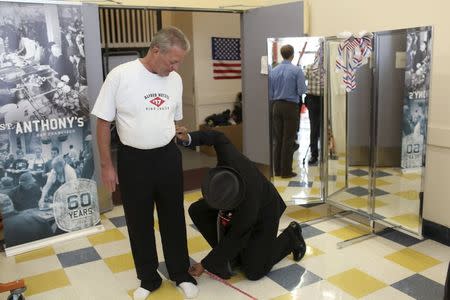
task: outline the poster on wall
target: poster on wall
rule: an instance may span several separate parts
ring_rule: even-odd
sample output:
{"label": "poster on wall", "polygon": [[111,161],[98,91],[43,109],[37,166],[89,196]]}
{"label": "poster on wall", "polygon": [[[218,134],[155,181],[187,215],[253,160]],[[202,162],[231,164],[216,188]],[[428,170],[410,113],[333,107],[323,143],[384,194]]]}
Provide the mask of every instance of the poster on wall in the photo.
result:
{"label": "poster on wall", "polygon": [[428,107],[430,83],[432,40],[432,27],[425,27],[423,28],[407,30],[407,43],[406,58],[405,81],[405,94],[403,106],[402,146],[401,166],[403,170],[423,167],[425,163],[425,153],[427,129]]}
{"label": "poster on wall", "polygon": [[48,240],[70,233],[94,227],[99,224],[100,218],[96,183],[92,180],[94,172],[94,162],[92,148],[92,135],[90,129],[83,28],[81,5],[73,4],[48,4],[16,2],[0,2],[0,209],[3,219],[5,244],[6,250],[44,239]]}

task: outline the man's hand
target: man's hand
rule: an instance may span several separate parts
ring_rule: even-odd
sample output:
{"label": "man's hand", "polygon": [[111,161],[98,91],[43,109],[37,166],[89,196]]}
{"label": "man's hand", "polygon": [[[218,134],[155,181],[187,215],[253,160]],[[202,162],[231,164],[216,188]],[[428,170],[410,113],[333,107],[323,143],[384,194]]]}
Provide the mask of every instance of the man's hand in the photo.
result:
{"label": "man's hand", "polygon": [[113,166],[111,165],[101,166],[101,176],[103,184],[105,185],[109,192],[114,192],[116,188],[116,184],[119,184],[119,182],[117,174]]}
{"label": "man's hand", "polygon": [[189,268],[189,274],[192,276],[199,277],[205,270],[201,263],[197,263],[193,265]]}
{"label": "man's hand", "polygon": [[186,127],[182,126],[176,125],[176,138],[184,142],[188,142],[189,140],[189,139]]}

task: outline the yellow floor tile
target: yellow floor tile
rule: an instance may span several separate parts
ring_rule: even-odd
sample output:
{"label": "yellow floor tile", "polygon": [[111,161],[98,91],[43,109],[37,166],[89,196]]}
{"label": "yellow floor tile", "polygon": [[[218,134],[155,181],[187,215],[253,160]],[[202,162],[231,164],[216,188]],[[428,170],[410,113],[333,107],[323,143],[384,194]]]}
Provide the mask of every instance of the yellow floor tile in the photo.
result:
{"label": "yellow floor tile", "polygon": [[357,298],[360,298],[372,293],[387,286],[386,284],[379,280],[357,269],[354,268],[339,274],[332,276],[326,280],[331,283],[353,296]]}
{"label": "yellow floor tile", "polygon": [[[368,200],[367,198],[357,197],[355,198],[353,198],[345,200],[343,202],[352,207],[362,209],[367,209],[368,205]],[[379,200],[375,200],[375,207],[379,207],[386,206],[387,204]]]}
{"label": "yellow floor tile", "polygon": [[194,202],[202,198],[202,194],[201,191],[198,191],[196,192],[185,193],[184,196],[184,201],[189,202]]}
{"label": "yellow floor tile", "polygon": [[345,170],[337,170],[337,175],[340,176],[345,176],[346,175]]}
{"label": "yellow floor tile", "polygon": [[188,248],[189,254],[205,251],[211,249],[210,245],[207,242],[202,236],[197,236],[199,237],[189,238],[188,241]]}
{"label": "yellow floor tile", "polygon": [[24,254],[16,255],[15,258],[16,263],[19,263],[32,260],[41,258],[53,255],[55,255],[55,252],[53,248],[49,246],[50,247],[46,247],[36,250],[25,253]]}
{"label": "yellow floor tile", "polygon": [[352,207],[362,209],[367,209],[368,205],[368,199],[366,198],[356,197],[358,198],[353,198],[342,201],[344,203]]}
{"label": "yellow floor tile", "polygon": [[304,222],[315,219],[319,218],[322,216],[320,214],[310,209],[306,208],[304,209],[300,209],[298,210],[287,214],[288,216],[301,222]]}
{"label": "yellow floor tile", "polygon": [[340,229],[328,232],[330,234],[340,239],[345,240],[353,239],[366,234],[370,232],[369,231],[359,227],[353,225],[349,225]]}
{"label": "yellow floor tile", "polygon": [[414,180],[418,179],[422,177],[422,175],[420,174],[410,173],[412,174],[404,174],[400,176],[403,178],[405,178],[410,180]]}
{"label": "yellow floor tile", "polygon": [[390,219],[400,224],[410,228],[418,228],[419,226],[419,216],[416,214],[404,214],[399,216],[391,217]]}
{"label": "yellow floor tile", "polygon": [[246,278],[242,272],[240,272],[238,273],[230,278],[226,281],[231,284],[235,284],[241,281],[246,280]]}
{"label": "yellow floor tile", "polygon": [[70,282],[64,270],[60,268],[60,270],[53,271],[33,276],[24,278],[27,288],[26,293],[25,291],[25,296],[30,296],[52,290],[56,289],[70,285]]}
{"label": "yellow floor tile", "polygon": [[286,189],[286,187],[284,186],[277,186],[276,188],[279,194],[280,193],[284,193]]}
{"label": "yellow floor tile", "polygon": [[397,195],[408,200],[419,200],[419,194],[418,192],[413,190],[408,190],[410,191],[404,191],[395,193],[395,195]]}
{"label": "yellow floor tile", "polygon": [[313,196],[317,196],[320,195],[320,189],[318,188],[311,188],[309,191],[309,195]]}
{"label": "yellow floor tile", "polygon": [[353,178],[348,181],[350,185],[357,186],[359,186],[368,187],[369,182],[368,179],[363,178],[359,177],[354,177],[356,178]]}
{"label": "yellow floor tile", "polygon": [[422,253],[414,250],[410,248],[406,248],[399,251],[389,255],[385,256],[385,258],[406,268],[415,272],[421,272],[436,265],[442,262]]}
{"label": "yellow floor tile", "polygon": [[376,187],[384,186],[386,185],[390,185],[393,183],[382,179],[376,179]]}
{"label": "yellow floor tile", "polygon": [[133,258],[131,252],[126,254],[105,258],[104,261],[105,263],[113,273],[117,273],[129,270],[135,268]]}
{"label": "yellow floor tile", "polygon": [[293,300],[296,298],[291,294],[286,294],[270,299],[273,300]]}
{"label": "yellow floor tile", "polygon": [[335,185],[336,189],[341,189],[345,187],[345,182],[341,181],[337,181]]}
{"label": "yellow floor tile", "polygon": [[97,234],[89,236],[88,238],[90,242],[93,246],[100,244],[103,244],[111,242],[120,240],[125,239],[125,236],[116,228],[113,229],[104,231],[104,232]]}
{"label": "yellow floor tile", "polygon": [[[307,245],[307,247],[304,258],[303,257],[302,261],[307,258],[318,256],[324,254],[324,252],[320,250],[319,249],[309,245]],[[291,255],[290,255],[287,257],[291,260],[293,260],[293,256]]]}

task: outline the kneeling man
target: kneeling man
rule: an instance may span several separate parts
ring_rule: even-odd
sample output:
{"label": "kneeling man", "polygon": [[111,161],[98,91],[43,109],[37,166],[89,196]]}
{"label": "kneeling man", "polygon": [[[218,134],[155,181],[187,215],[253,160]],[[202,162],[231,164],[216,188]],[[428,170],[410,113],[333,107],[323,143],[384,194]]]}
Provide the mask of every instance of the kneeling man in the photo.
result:
{"label": "kneeling man", "polygon": [[265,276],[275,264],[292,252],[295,261],[299,261],[305,254],[306,246],[299,223],[293,222],[277,237],[279,220],[286,207],[284,202],[273,185],[264,176],[251,161],[237,150],[223,133],[215,131],[200,131],[187,133],[185,128],[179,127],[177,131],[177,137],[186,146],[213,145],[217,154],[217,167],[211,169],[204,179],[202,185],[203,198],[191,205],[189,209],[190,216],[196,226],[212,248],[208,255],[200,262],[190,268],[191,275],[200,276],[205,269],[225,279],[231,277],[230,263],[238,261],[244,274],[251,280],[257,280]]}

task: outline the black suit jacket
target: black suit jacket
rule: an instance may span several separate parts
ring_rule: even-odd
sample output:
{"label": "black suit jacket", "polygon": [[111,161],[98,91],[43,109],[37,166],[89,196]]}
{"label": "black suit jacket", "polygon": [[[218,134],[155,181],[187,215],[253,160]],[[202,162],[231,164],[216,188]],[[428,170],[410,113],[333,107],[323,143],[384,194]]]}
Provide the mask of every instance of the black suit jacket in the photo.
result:
{"label": "black suit jacket", "polygon": [[[212,131],[198,131],[190,133],[191,138],[191,142],[190,146],[209,145],[214,146],[217,154],[218,166],[226,166],[231,167],[237,171],[241,176],[246,186],[245,196],[243,201],[235,210],[230,224],[230,228],[227,233],[202,261],[202,265],[207,269],[214,270],[214,266],[222,265],[226,262],[235,258],[246,245],[252,234],[262,222],[268,222],[278,221],[286,207],[285,203],[271,182],[266,179],[253,162],[237,150],[223,133],[211,130]],[[266,216],[273,216],[276,218],[269,218]]]}

